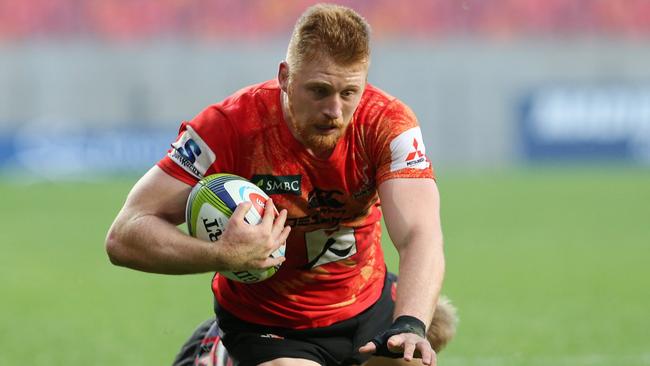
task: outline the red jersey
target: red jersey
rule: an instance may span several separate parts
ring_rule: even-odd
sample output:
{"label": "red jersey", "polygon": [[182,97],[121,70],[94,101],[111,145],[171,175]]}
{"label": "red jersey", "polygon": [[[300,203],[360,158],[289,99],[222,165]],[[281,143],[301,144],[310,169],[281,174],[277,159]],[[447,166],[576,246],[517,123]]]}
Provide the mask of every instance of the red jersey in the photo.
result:
{"label": "red jersey", "polygon": [[172,176],[192,186],[203,176],[221,172],[236,174],[253,181],[272,197],[276,206],[288,210],[287,224],[292,227],[286,248],[286,260],[275,275],[264,281],[252,284],[237,283],[217,274],[213,281],[213,292],[220,306],[241,319],[258,324],[299,329],[325,326],[353,317],[371,306],[379,297],[383,286],[386,268],[381,247],[381,213],[376,187],[388,179],[401,177],[434,178],[415,116],[407,106],[371,85],[367,85],[351,122],[329,158],[322,159],[312,156],[290,131],[284,119],[281,104],[281,92],[277,81],[270,81],[241,90],[220,103],[208,107],[191,121],[182,123],[177,140],[158,166]]}

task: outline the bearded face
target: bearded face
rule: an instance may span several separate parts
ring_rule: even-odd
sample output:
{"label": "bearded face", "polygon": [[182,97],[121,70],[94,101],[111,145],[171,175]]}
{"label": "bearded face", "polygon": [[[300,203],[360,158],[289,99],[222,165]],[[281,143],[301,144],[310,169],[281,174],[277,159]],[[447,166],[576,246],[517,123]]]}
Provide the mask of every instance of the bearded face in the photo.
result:
{"label": "bearded face", "polygon": [[287,100],[290,113],[293,118],[289,118],[290,129],[294,131],[298,139],[308,148],[317,151],[326,151],[333,150],[341,136],[343,135],[349,122],[344,120],[342,115],[338,117],[315,113],[312,114],[308,108],[304,108],[304,104],[299,103],[297,105],[291,101],[297,99],[294,93],[290,87]]}
{"label": "bearded face", "polygon": [[328,57],[321,57],[302,64],[298,70],[288,71],[288,66],[284,64],[286,77],[283,81],[283,64],[280,70],[280,83],[285,93],[283,105],[288,126],[296,138],[309,150],[316,155],[322,156],[330,154],[339,140],[344,134],[360,101],[366,82],[368,62],[359,62],[343,66],[336,63]]}

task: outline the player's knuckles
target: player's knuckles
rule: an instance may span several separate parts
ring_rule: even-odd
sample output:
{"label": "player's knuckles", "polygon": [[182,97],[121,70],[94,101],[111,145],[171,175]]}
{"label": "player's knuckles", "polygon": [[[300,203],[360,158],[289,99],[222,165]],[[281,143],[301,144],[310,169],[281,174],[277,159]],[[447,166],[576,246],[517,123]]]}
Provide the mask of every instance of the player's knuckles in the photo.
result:
{"label": "player's knuckles", "polygon": [[269,236],[264,236],[263,238],[259,238],[255,242],[254,251],[256,259],[262,260],[266,260],[279,246],[276,241]]}
{"label": "player's knuckles", "polygon": [[274,252],[279,249],[282,245],[283,243],[279,241],[274,241],[274,243],[272,247],[270,249],[269,256]]}
{"label": "player's knuckles", "polygon": [[287,239],[291,231],[291,227],[287,226],[283,228],[278,237],[278,240],[282,242],[285,242]]}
{"label": "player's knuckles", "polygon": [[410,358],[412,358],[414,354],[416,345],[411,343],[406,343],[404,346],[404,356]]}
{"label": "player's knuckles", "polygon": [[284,224],[273,225],[273,231],[276,236],[281,235],[285,228]]}
{"label": "player's knuckles", "polygon": [[390,347],[399,347],[401,348],[405,341],[405,337],[401,334],[397,334],[389,338],[387,342],[387,346]]}
{"label": "player's knuckles", "polygon": [[289,227],[284,227],[286,228],[282,228],[275,236],[275,240],[283,242],[286,241],[291,230]]}
{"label": "player's knuckles", "polygon": [[233,216],[237,217],[243,217],[248,211],[252,206],[252,202],[243,202],[236,206],[234,213],[233,211]]}
{"label": "player's knuckles", "polygon": [[272,228],[272,231],[273,235],[277,237],[278,236],[281,234],[284,227],[285,226],[275,223]]}
{"label": "player's knuckles", "polygon": [[224,231],[225,234],[229,229],[232,233],[234,231],[237,232],[247,232],[248,230],[247,231],[249,225],[245,222],[242,220],[229,220],[226,225],[226,227]]}
{"label": "player's knuckles", "polygon": [[281,214],[275,218],[274,223],[274,225],[283,226],[284,226],[285,223],[287,218],[287,211],[285,210],[283,210]]}
{"label": "player's knuckles", "polygon": [[241,230],[242,234],[246,234],[245,236],[245,240],[260,247],[265,247],[269,241],[272,241],[272,230],[265,228],[260,225],[254,226],[248,225],[248,227]]}
{"label": "player's knuckles", "polygon": [[[273,237],[271,233],[268,233],[261,238],[263,243],[264,243],[263,248],[267,251],[273,251],[276,249],[277,245],[277,240]],[[271,252],[267,253],[270,254],[270,253]]]}
{"label": "player's knuckles", "polygon": [[283,232],[286,232],[287,236],[289,234],[292,229],[292,227],[290,226],[284,226],[283,228]]}
{"label": "player's knuckles", "polygon": [[431,350],[432,348],[428,340],[421,340],[416,343],[420,349],[427,349]]}

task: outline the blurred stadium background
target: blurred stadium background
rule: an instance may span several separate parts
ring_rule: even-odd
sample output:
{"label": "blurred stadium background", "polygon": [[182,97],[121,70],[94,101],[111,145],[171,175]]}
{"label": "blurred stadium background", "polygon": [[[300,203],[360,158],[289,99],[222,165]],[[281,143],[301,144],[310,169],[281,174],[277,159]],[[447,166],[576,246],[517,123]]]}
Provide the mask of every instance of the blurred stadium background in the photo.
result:
{"label": "blurred stadium background", "polygon": [[[373,25],[374,39],[370,81],[407,102],[419,116],[429,155],[437,169],[442,196],[448,270],[445,291],[460,308],[461,322],[457,339],[440,356],[440,365],[650,365],[649,278],[650,236],[650,0],[420,0],[414,1],[336,1],[359,11]],[[0,365],[135,365],[168,364],[193,326],[211,314],[210,275],[173,277],[144,274],[110,266],[102,248],[104,235],[134,180],[160,158],[175,136],[179,123],[243,86],[275,77],[295,18],[314,1],[248,0],[0,0],[0,283],[3,295],[0,329]],[[390,267],[396,269],[395,253],[388,248]]]}

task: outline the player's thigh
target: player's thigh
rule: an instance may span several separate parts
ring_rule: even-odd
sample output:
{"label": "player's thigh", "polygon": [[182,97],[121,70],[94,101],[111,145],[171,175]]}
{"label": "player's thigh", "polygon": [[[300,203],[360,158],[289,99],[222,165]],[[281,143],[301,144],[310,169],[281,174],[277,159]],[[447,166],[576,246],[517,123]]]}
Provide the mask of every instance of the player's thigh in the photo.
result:
{"label": "player's thigh", "polygon": [[[363,366],[423,366],[422,360],[418,358],[414,358],[412,361],[408,362],[401,358],[395,359],[383,357],[371,357],[368,361],[363,364]],[[434,361],[432,365],[436,364]],[[435,361],[435,355],[433,360]]]}
{"label": "player's thigh", "polygon": [[257,366],[320,366],[319,363],[311,360],[295,358],[280,358],[273,360],[262,363]]}

